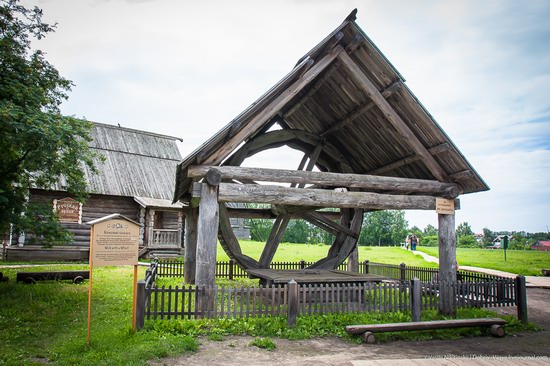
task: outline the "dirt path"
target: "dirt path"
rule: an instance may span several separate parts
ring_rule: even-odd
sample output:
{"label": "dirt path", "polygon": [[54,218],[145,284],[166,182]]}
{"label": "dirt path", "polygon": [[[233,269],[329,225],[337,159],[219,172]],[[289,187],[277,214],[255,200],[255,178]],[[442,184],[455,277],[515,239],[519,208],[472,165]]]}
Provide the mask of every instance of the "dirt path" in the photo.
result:
{"label": "dirt path", "polygon": [[[550,356],[550,290],[531,288],[528,292],[529,319],[543,327],[545,331],[533,333],[523,333],[502,338],[484,337],[467,338],[458,340],[406,342],[400,341],[383,344],[363,345],[355,345],[337,338],[327,338],[299,341],[292,341],[281,339],[273,339],[277,346],[275,351],[267,351],[249,345],[253,337],[229,337],[220,343],[201,338],[201,345],[196,353],[168,359],[152,361],[150,365],[217,365],[238,366],[259,365],[263,366],[342,365],[351,365],[351,361],[381,359],[422,359],[428,357],[469,356]],[[515,314],[515,306],[497,310],[506,314]]]}

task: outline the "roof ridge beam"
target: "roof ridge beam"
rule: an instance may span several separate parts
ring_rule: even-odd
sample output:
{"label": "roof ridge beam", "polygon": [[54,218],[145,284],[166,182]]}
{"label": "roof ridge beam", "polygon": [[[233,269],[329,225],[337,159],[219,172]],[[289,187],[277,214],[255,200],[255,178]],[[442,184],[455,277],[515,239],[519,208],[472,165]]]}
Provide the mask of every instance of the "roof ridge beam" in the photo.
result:
{"label": "roof ridge beam", "polygon": [[364,90],[367,95],[381,111],[385,117],[393,126],[397,131],[410,145],[415,152],[421,159],[436,179],[443,182],[451,181],[447,174],[439,164],[429,152],[427,148],[422,144],[418,138],[391,106],[351,57],[346,52],[341,52],[338,57],[344,66],[356,80],[361,88]]}

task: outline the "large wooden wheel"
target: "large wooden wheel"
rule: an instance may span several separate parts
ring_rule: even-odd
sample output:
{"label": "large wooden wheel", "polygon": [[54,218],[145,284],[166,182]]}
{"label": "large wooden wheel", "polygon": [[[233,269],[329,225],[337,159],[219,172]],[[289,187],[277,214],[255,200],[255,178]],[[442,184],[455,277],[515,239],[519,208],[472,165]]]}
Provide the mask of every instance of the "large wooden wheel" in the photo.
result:
{"label": "large wooden wheel", "polygon": [[[221,244],[228,256],[244,269],[269,268],[271,262],[291,218],[301,218],[332,234],[335,238],[326,256],[313,264],[310,268],[329,269],[335,269],[349,256],[354,249],[360,232],[363,219],[363,209],[341,209],[339,220],[333,220],[326,217],[320,212],[308,207],[284,207],[276,206],[274,211],[276,215],[271,233],[258,262],[242,252],[240,245],[231,228],[229,213],[225,204],[220,202],[219,213],[220,227],[218,236]],[[314,165],[325,171],[350,172],[352,167],[346,157],[341,154],[337,148],[318,136],[304,131],[282,129],[265,133],[251,139],[238,150],[223,165],[240,166],[245,159],[262,151],[279,147],[285,145],[305,153],[304,159],[300,164],[299,169],[311,170]],[[309,164],[306,168],[305,163],[309,157]]]}
{"label": "large wooden wheel", "polygon": [[[325,219],[318,211],[304,211],[294,214],[298,217],[302,218],[334,235],[335,239],[329,249],[326,257],[321,259],[308,268],[335,269],[344,262],[354,249],[361,230],[363,215],[363,209],[342,209],[339,223]],[[269,268],[271,262],[290,219],[290,214],[280,214],[274,220],[274,224],[270,236],[258,261],[243,253],[238,240],[233,233],[227,208],[224,203],[220,203],[219,210],[219,230],[218,237],[222,247],[229,257],[239,266],[244,269],[252,269]]]}

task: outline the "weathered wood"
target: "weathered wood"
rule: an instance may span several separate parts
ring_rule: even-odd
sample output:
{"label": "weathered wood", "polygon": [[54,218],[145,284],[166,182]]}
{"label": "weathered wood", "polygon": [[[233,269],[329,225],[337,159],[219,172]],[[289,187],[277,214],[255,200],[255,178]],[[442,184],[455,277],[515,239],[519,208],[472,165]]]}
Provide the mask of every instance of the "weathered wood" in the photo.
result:
{"label": "weathered wood", "polygon": [[210,168],[205,175],[205,179],[208,184],[212,186],[218,186],[221,182],[222,178],[221,174],[217,168]]}
{"label": "weathered wood", "polygon": [[502,325],[506,324],[506,320],[499,318],[476,318],[474,319],[460,319],[442,320],[396,323],[377,324],[361,325],[350,325],[345,327],[346,332],[349,334],[358,335],[368,331],[373,333],[382,332],[411,331],[460,328],[467,327],[490,327],[494,325]]}
{"label": "weathered wood", "polygon": [[[457,185],[452,183],[442,183],[437,181],[406,178],[388,177],[382,176],[308,171],[239,167],[231,166],[216,167],[224,179],[249,180],[268,182],[273,182],[303,184],[315,184],[323,186],[357,188],[379,191],[386,191],[423,194],[427,194],[454,198],[458,196],[459,192]],[[213,167],[207,166],[190,166],[188,170],[188,176],[195,178],[203,177]]]}
{"label": "weathered wood", "polygon": [[89,271],[44,271],[40,272],[18,272],[16,275],[16,282],[35,283],[36,281],[49,280],[71,280],[76,283],[81,283],[85,279],[89,279]]}
{"label": "weathered wood", "polygon": [[291,280],[288,284],[288,305],[287,310],[288,308],[287,319],[287,326],[294,327],[296,324],[298,312],[299,298],[299,292],[297,281]]}
{"label": "weathered wood", "polygon": [[[257,135],[250,139],[233,154],[225,163],[226,166],[240,166],[245,159],[258,153],[266,150],[276,148],[287,145],[291,148],[310,153],[319,142],[322,139],[317,135],[305,131],[297,130],[277,130],[267,132],[262,135]],[[348,160],[337,148],[327,141],[325,141],[323,148],[325,154],[335,161],[339,161],[346,169],[350,169]],[[327,168],[334,164],[326,160],[326,156],[322,156],[318,159],[317,163]]]}
{"label": "weathered wood", "polygon": [[198,207],[193,207],[185,217],[185,232],[184,245],[185,249],[184,258],[184,281],[188,284],[195,284],[196,268],[197,239],[197,231],[199,211]]}
{"label": "weathered wood", "polygon": [[[349,115],[340,121],[334,124],[329,128],[320,134],[321,137],[326,137],[334,133],[347,125],[352,122],[359,117],[363,115],[376,105],[374,102],[368,102],[358,108],[353,112]],[[381,93],[384,98],[387,98],[401,87],[402,83],[398,81],[392,84]]]}
{"label": "weathered wood", "polygon": [[265,246],[263,250],[259,261],[260,265],[260,268],[269,268],[269,265],[274,256],[276,251],[288,224],[290,220],[290,217],[285,215],[286,216],[280,216],[276,219],[269,237]]}
{"label": "weathered wood", "polygon": [[[303,189],[266,185],[240,185],[228,183],[220,183],[219,202],[233,202],[266,203],[301,206],[372,209],[404,209],[435,210],[435,197],[427,196],[412,196],[357,192],[339,192],[315,189]],[[458,200],[455,200],[455,208],[459,207]]]}
{"label": "weathered wood", "polygon": [[[275,219],[278,215],[283,214],[289,215],[293,218],[300,218],[300,212],[279,212],[279,207],[275,210],[271,209],[238,208],[232,208],[228,207],[227,209],[229,217],[234,218],[261,219]],[[315,211],[318,215],[322,216],[326,220],[337,220],[340,216],[340,212],[336,211]],[[279,206],[285,208],[290,206]],[[302,213],[304,209],[302,206],[301,208]]]}
{"label": "weathered wood", "polygon": [[196,286],[215,286],[215,269],[216,257],[217,235],[219,223],[219,216],[217,194],[217,187],[202,183],[201,202],[199,208],[199,212],[197,228],[197,246],[196,269]]}
{"label": "weathered wood", "polygon": [[411,281],[411,286],[410,295],[412,319],[413,322],[420,322],[421,318],[422,301],[421,284],[418,278],[414,277]]}
{"label": "weathered wood", "polygon": [[522,323],[527,324],[528,322],[527,293],[526,292],[526,278],[522,275],[518,275],[515,280],[516,282],[516,299],[517,313],[517,317]]}
{"label": "weathered wood", "polygon": [[440,291],[440,306],[439,310],[443,315],[456,316],[456,297],[451,285],[456,281],[457,269],[458,265],[456,259],[456,246],[455,223],[455,214],[450,215],[438,214],[439,272],[439,280],[442,284]]}
{"label": "weathered wood", "polygon": [[221,245],[231,259],[237,263],[242,268],[259,268],[259,263],[254,259],[243,254],[239,243],[233,231],[229,218],[227,208],[224,203],[219,203],[219,231],[218,236]]}
{"label": "weathered wood", "polygon": [[334,235],[336,235],[341,232],[353,237],[357,237],[357,233],[342,225],[338,223],[325,218],[320,213],[316,212],[305,212],[298,214],[301,217],[311,223]]}
{"label": "weathered wood", "polygon": [[404,140],[408,142],[411,147],[417,154],[421,156],[422,160],[436,179],[442,182],[446,182],[450,181],[447,174],[416,136],[396,112],[388,103],[375,86],[362,71],[352,58],[346,52],[341,52],[338,57],[343,64],[360,86],[383,113],[386,118],[394,127],[399,133]]}
{"label": "weathered wood", "polygon": [[265,107],[246,124],[246,128],[241,129],[232,137],[221,146],[217,148],[215,152],[205,159],[204,164],[217,165],[223,161],[240,143],[249,137],[256,131],[256,129],[272,118],[274,114],[278,113],[284,105],[290,101],[304,88],[332,63],[343,50],[342,46],[336,46],[332,51],[325,56],[309,69],[303,76],[297,80]]}

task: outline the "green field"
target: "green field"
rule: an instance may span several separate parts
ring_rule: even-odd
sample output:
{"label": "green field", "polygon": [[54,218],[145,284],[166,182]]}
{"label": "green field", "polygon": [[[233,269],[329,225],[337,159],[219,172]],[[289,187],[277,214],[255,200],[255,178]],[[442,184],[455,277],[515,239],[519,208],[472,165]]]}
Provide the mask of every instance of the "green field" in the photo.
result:
{"label": "green field", "polygon": [[[392,264],[399,264],[404,263],[411,266],[436,267],[435,264],[427,262],[420,256],[414,254],[399,247],[373,247],[359,246],[359,261],[367,260],[374,262]],[[278,248],[274,257],[273,262],[292,262],[301,260],[308,261],[316,261],[326,256],[330,246],[326,245],[301,244],[281,243]],[[265,243],[240,240],[243,253],[257,260],[260,256]],[[230,259],[218,243],[217,255],[218,261],[226,261]]]}
{"label": "green field", "polygon": [[[470,266],[494,269],[517,274],[530,275],[541,275],[541,268],[550,268],[550,252],[542,252],[527,250],[507,250],[506,261],[504,259],[504,250],[479,249],[463,248],[457,248],[457,260],[459,265]],[[422,247],[417,249],[437,257],[438,255],[438,247]]]}

